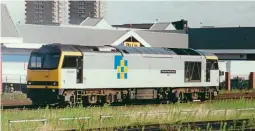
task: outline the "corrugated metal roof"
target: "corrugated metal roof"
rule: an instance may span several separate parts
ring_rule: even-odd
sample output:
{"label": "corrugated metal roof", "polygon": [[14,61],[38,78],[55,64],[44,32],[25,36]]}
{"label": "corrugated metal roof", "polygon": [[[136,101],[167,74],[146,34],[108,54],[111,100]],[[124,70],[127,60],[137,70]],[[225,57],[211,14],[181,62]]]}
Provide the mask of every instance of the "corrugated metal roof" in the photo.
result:
{"label": "corrugated metal roof", "polygon": [[102,19],[98,18],[92,18],[88,17],[79,25],[88,26],[96,26],[96,24],[100,22]]}
{"label": "corrugated metal roof", "polygon": [[102,29],[77,28],[72,27],[58,26],[40,25],[36,25],[24,24],[22,25],[18,25],[17,27],[19,31],[21,36],[23,37],[23,41],[26,43],[45,43],[43,44],[52,43],[72,44],[83,45],[87,45],[98,46],[107,45],[111,44],[127,32],[128,31],[122,30]]}
{"label": "corrugated metal roof", "polygon": [[187,34],[185,30],[149,30],[147,31],[160,32],[173,33]]}
{"label": "corrugated metal roof", "polygon": [[19,44],[11,43],[12,44],[6,43],[8,44],[3,44],[5,47],[10,48],[16,48],[31,49],[35,49],[39,48],[44,44],[30,43],[17,43]]}
{"label": "corrugated metal roof", "polygon": [[169,22],[163,22],[165,23],[161,22],[163,23],[156,23],[149,29],[154,30],[165,30],[169,24],[172,24]]}
{"label": "corrugated metal roof", "polygon": [[19,37],[19,33],[17,31],[8,10],[5,4],[1,4],[1,26],[0,24],[1,30],[1,37]]}
{"label": "corrugated metal roof", "polygon": [[121,28],[130,28],[145,29],[149,29],[155,24],[153,23],[143,23],[139,24],[135,23],[131,23],[131,24],[116,25],[112,25],[112,26],[118,28],[116,27]]}
{"label": "corrugated metal roof", "polygon": [[142,37],[147,43],[153,47],[161,47],[178,48],[188,48],[188,36],[187,34],[173,33],[156,32],[146,31],[136,30],[138,31],[135,31],[138,35]]}

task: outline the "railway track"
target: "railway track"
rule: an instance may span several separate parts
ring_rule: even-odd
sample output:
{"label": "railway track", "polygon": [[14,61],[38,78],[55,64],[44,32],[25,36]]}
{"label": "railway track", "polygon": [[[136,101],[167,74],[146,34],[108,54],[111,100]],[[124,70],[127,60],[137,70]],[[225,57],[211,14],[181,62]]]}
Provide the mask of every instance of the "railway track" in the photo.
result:
{"label": "railway track", "polygon": [[[33,106],[31,101],[29,100],[21,100],[23,101],[15,100],[1,100],[1,109],[25,109],[23,108],[27,109],[31,108],[32,109],[38,108],[38,106]],[[213,102],[221,100],[238,99],[242,98],[245,99],[254,99],[255,101],[255,92],[248,92],[244,93],[229,93],[219,94],[219,95],[215,97],[213,101],[209,101],[209,102]],[[143,105],[145,104],[137,103],[135,104],[131,104],[134,105]],[[116,106],[120,106],[125,104],[121,104],[119,105],[113,105]],[[199,101],[195,101],[193,102],[200,103],[200,101]]]}
{"label": "railway track", "polygon": [[246,92],[242,93],[236,92],[238,93],[229,93],[219,94],[216,98],[215,96],[215,100],[224,99],[238,99],[242,98],[247,99],[255,99],[255,92]]}

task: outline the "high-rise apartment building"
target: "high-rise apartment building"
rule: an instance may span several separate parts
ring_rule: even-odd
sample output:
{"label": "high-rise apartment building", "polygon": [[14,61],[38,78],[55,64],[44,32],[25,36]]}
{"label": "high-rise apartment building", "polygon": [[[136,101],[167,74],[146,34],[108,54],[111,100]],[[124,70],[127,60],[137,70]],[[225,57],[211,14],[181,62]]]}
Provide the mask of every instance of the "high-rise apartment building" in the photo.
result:
{"label": "high-rise apartment building", "polygon": [[50,1],[40,1],[38,0],[34,1],[26,0],[25,3],[26,1],[25,7],[26,5],[26,15],[25,13],[26,19],[26,23],[29,24],[46,24],[63,23],[67,23],[68,21],[68,1],[60,1],[56,0]]}
{"label": "high-rise apartment building", "polygon": [[64,24],[67,24],[69,20],[68,16],[69,12],[69,2],[66,0],[55,0],[54,2],[54,6],[53,11],[55,15],[54,14],[54,18],[55,18],[53,22]]}
{"label": "high-rise apartment building", "polygon": [[103,5],[102,1],[98,0],[94,0],[96,1],[70,1],[69,10],[69,23],[72,24],[79,24],[83,21],[88,17],[95,18],[99,18],[103,16]]}
{"label": "high-rise apartment building", "polygon": [[71,24],[79,24],[88,17],[97,18],[102,17],[103,15],[103,5],[101,1],[100,0],[88,1],[85,0],[81,1],[65,0],[41,1],[37,0],[33,1],[29,0],[26,0],[26,5],[25,3],[26,9],[26,15],[25,13],[26,19],[26,23],[29,24],[53,24],[57,23],[64,24],[70,23]]}

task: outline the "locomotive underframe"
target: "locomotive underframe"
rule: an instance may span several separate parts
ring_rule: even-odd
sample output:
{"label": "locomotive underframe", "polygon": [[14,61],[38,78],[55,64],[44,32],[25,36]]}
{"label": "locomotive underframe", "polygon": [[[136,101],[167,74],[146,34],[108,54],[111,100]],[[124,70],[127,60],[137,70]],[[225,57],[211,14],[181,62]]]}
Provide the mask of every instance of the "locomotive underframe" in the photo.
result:
{"label": "locomotive underframe", "polygon": [[108,104],[119,103],[130,103],[142,100],[146,101],[147,100],[152,100],[158,103],[170,103],[183,102],[181,103],[191,102],[194,100],[198,100],[203,101],[207,100],[212,99],[218,94],[218,87],[194,87],[172,88],[139,88],[117,89],[86,89],[82,90],[72,89],[29,89],[28,92],[28,97],[32,100],[35,105],[55,104],[62,105],[77,105],[81,104],[85,106],[93,104],[100,104],[102,105],[106,103]]}

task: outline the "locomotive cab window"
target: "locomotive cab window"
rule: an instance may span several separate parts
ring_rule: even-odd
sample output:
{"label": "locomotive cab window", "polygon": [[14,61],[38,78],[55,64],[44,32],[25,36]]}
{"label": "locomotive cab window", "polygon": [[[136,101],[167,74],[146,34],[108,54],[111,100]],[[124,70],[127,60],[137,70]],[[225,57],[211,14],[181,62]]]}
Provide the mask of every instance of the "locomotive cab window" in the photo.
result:
{"label": "locomotive cab window", "polygon": [[31,57],[29,65],[30,68],[41,68],[42,64],[42,57],[38,55],[36,55],[38,56],[35,55],[31,56]]}
{"label": "locomotive cab window", "polygon": [[28,66],[28,69],[43,69],[47,70],[56,69],[58,68],[59,58],[60,60],[60,54],[58,53],[44,53],[38,52],[40,53],[36,52],[37,53],[33,52],[32,52],[30,58]]}
{"label": "locomotive cab window", "polygon": [[77,56],[65,56],[64,59],[63,63],[62,68],[76,68],[77,67],[77,63],[76,58],[77,60]]}
{"label": "locomotive cab window", "polygon": [[216,60],[207,60],[207,69],[212,70],[218,70],[219,69],[218,65],[218,61]]}

